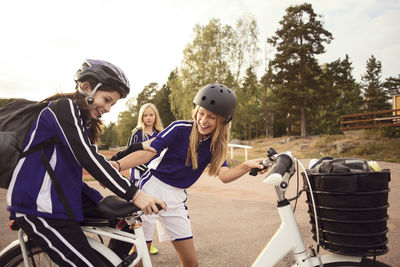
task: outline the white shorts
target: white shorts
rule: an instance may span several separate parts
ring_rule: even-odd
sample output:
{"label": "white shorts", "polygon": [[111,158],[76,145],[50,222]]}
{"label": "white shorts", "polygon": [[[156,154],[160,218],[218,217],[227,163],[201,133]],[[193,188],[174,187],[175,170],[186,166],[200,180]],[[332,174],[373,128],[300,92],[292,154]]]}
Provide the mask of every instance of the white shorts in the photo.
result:
{"label": "white shorts", "polygon": [[150,174],[148,173],[142,177],[140,182],[147,180],[144,184],[140,183],[141,190],[146,193],[154,195],[167,204],[167,211],[161,211],[156,215],[142,215],[141,218],[143,222],[143,228],[145,237],[147,242],[151,242],[153,237],[156,221],[157,223],[157,229],[158,237],[160,242],[167,241],[174,241],[188,239],[192,238],[191,223],[189,217],[188,209],[185,203],[187,199],[187,194],[185,189],[183,189],[171,186],[161,181],[152,175],[150,179],[146,178]]}

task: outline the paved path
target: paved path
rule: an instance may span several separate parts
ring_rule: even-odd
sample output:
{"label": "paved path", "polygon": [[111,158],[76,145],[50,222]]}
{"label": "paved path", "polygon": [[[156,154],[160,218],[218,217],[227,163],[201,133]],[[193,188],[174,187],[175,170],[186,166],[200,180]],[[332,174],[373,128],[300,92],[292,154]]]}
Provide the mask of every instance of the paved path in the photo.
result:
{"label": "paved path", "polygon": [[[259,176],[255,177],[247,176],[229,184],[223,184],[216,178],[202,176],[198,182],[189,189],[188,205],[193,226],[195,247],[198,255],[200,266],[231,266],[235,267],[250,266],[260,251],[265,245],[279,226],[280,220],[275,205],[276,201],[275,192],[272,187],[262,183],[263,177]],[[389,200],[390,206],[388,211],[390,218],[388,222],[389,252],[377,259],[391,266],[397,265],[400,248],[400,164],[379,162],[382,168],[391,169],[391,176]],[[168,242],[159,243],[156,239],[155,244],[160,254],[152,256],[153,266],[178,266],[178,262],[172,245]],[[299,200],[296,213],[296,217],[306,244],[316,244],[311,238],[311,227],[308,222],[310,218],[306,212],[305,198],[304,194]],[[15,233],[8,231],[8,214],[5,208],[5,190],[0,190],[2,216],[0,220],[0,230],[2,238],[0,240],[0,249],[4,248],[11,240],[15,239]],[[291,186],[287,196],[292,197],[296,188],[296,177],[292,177]],[[286,257],[279,266],[290,266],[291,257]],[[94,181],[93,185],[98,186]]]}

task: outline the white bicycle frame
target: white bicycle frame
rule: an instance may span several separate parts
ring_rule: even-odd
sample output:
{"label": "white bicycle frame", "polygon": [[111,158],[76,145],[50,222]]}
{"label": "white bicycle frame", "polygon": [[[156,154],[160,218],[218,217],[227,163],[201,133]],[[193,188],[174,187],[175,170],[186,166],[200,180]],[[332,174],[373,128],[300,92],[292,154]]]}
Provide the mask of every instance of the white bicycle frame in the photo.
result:
{"label": "white bicycle frame", "polygon": [[[93,226],[82,226],[81,229],[86,233],[91,233],[97,235],[131,243],[136,247],[137,256],[133,262],[128,266],[130,267],[134,266],[141,260],[144,267],[151,267],[152,265],[141,223],[136,221],[134,225],[135,234],[130,233],[104,226],[97,227]],[[119,265],[123,260],[104,244],[97,240],[87,235],[86,236],[89,243],[92,248],[102,255],[115,266]],[[18,239],[13,242],[2,251],[1,254],[18,245],[20,245],[24,261],[25,267],[29,267],[29,258],[26,246],[27,238],[22,229],[18,230]],[[51,261],[48,257],[49,262]]]}
{"label": "white bicycle frame", "polygon": [[[291,206],[289,202],[284,196],[289,183],[289,179],[293,173],[286,172],[283,176],[277,173],[269,175],[264,181],[264,183],[275,186],[276,192],[280,203],[277,208],[281,219],[281,224],[279,228],[258,256],[252,265],[254,267],[258,267],[273,266],[279,262],[285,255],[292,253],[295,259],[295,264],[292,266],[300,266],[309,267],[327,264],[329,263],[348,262],[360,263],[363,257],[352,256],[348,256],[332,253],[321,255],[310,255],[306,249]],[[297,161],[294,157],[290,155],[293,161]],[[304,168],[299,161],[300,166],[304,169]]]}

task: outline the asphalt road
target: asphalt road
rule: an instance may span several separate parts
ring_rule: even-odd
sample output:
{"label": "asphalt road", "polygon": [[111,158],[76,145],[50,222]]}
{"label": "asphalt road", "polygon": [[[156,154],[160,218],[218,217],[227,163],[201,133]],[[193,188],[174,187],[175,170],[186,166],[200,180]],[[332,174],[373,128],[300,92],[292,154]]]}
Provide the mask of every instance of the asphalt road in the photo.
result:
{"label": "asphalt road", "polygon": [[[262,183],[263,176],[254,177],[246,175],[242,178],[229,184],[223,184],[216,178],[203,176],[188,191],[189,197],[187,203],[189,208],[194,236],[194,240],[200,266],[231,266],[235,267],[250,266],[253,261],[278,228],[280,224],[280,219],[277,212],[275,191],[273,187]],[[388,224],[389,252],[376,258],[380,261],[391,266],[397,266],[400,246],[400,164],[379,162],[380,166],[391,170],[391,177],[389,199],[390,206],[388,210],[389,216]],[[175,266],[179,265],[173,246],[168,242],[159,243],[156,237],[154,244],[159,250],[159,255],[152,255],[153,266]],[[304,193],[298,201],[296,212],[296,218],[307,247],[310,243],[315,247],[315,243],[311,238],[311,229]],[[0,249],[2,249],[13,240],[16,239],[16,233],[8,230],[8,214],[5,203],[5,190],[1,189],[0,194],[2,215],[0,221]],[[287,196],[291,197],[295,195],[297,177],[293,176]],[[278,266],[290,266],[291,257],[287,255]],[[93,181],[92,186],[98,187],[97,183]],[[101,189],[104,194],[109,194],[106,190]]]}

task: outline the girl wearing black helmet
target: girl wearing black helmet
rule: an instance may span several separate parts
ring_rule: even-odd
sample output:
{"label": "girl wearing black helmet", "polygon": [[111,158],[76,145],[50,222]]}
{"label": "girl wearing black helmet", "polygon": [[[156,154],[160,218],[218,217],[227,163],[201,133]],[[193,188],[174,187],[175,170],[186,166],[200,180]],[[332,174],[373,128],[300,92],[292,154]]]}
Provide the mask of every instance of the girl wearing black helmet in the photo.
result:
{"label": "girl wearing black helmet", "polygon": [[[158,213],[155,202],[166,208],[165,204],[153,196],[141,191],[127,179],[120,175],[119,171],[115,168],[101,155],[97,153],[96,143],[102,123],[99,119],[121,98],[126,96],[129,92],[129,83],[123,72],[113,64],[98,60],[86,60],[76,74],[76,91],[68,94],[57,94],[44,100],[48,105],[41,112],[31,128],[24,146],[24,151],[45,140],[54,140],[40,150],[20,159],[14,171],[7,195],[7,202],[11,217],[16,223],[31,238],[38,242],[51,258],[55,262],[61,266],[99,266],[103,265],[91,248],[79,225],[83,218],[86,208],[93,209],[95,205],[102,197],[99,193],[82,182],[82,167],[86,169],[91,175],[114,193],[120,197],[133,202],[147,214]],[[135,150],[143,148],[141,144],[136,144]],[[47,160],[48,165],[43,163],[43,157]]]}
{"label": "girl wearing black helmet", "polygon": [[248,160],[229,170],[225,159],[228,142],[228,123],[233,117],[237,102],[236,96],[234,91],[221,84],[209,84],[198,92],[193,101],[196,105],[193,111],[193,121],[176,121],[172,123],[165,129],[159,133],[151,145],[157,151],[158,157],[151,160],[156,154],[148,151],[137,151],[118,161],[122,169],[127,169],[149,161],[148,171],[141,176],[138,185],[141,190],[154,195],[165,201],[169,209],[156,215],[142,216],[144,233],[149,245],[152,240],[155,222],[158,218],[162,227],[158,227],[159,241],[171,240],[177,252],[181,266],[197,266],[198,262],[194,246],[188,210],[185,204],[187,197],[186,189],[196,182],[205,169],[210,176],[218,176],[221,181],[227,183],[237,179],[254,168],[264,169],[260,163],[264,159]]}

